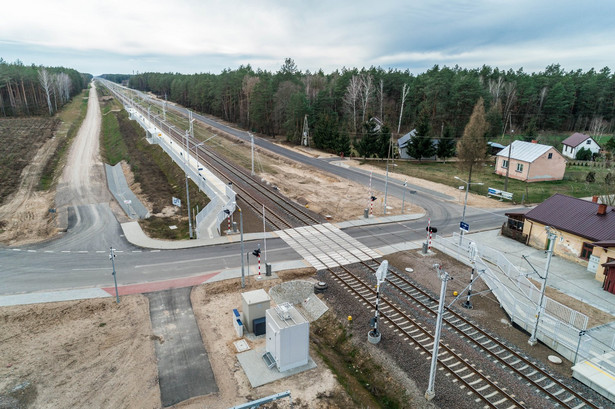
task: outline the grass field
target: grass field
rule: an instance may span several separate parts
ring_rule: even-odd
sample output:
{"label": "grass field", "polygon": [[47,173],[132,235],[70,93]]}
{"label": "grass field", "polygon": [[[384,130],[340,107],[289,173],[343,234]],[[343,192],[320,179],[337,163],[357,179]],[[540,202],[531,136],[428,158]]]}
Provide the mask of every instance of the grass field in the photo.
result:
{"label": "grass field", "polygon": [[[603,194],[608,190],[604,182],[604,178],[609,171],[615,176],[615,168],[606,169],[602,168],[594,168],[579,166],[571,166],[566,168],[566,172],[563,180],[558,181],[526,183],[509,177],[507,191],[513,193],[513,203],[539,203],[556,193],[560,193],[576,197],[586,197]],[[395,161],[395,165],[392,169],[390,161],[389,167],[391,171],[436,182],[455,187],[463,185],[455,176],[467,181],[468,175],[466,171],[460,170],[459,165],[455,162],[442,163],[438,162],[417,162]],[[486,196],[488,188],[504,190],[504,178],[494,173],[493,161],[473,168],[471,191]],[[587,174],[591,171],[595,172],[595,183],[586,182]],[[386,169],[386,161],[370,161],[370,164]],[[610,190],[615,190],[615,186],[611,186]],[[484,185],[473,184],[479,182]]]}

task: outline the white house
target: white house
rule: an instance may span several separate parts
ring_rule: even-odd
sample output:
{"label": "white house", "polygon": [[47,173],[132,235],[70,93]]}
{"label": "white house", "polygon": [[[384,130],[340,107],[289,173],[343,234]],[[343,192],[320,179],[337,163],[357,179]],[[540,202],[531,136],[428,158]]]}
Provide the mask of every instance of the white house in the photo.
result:
{"label": "white house", "polygon": [[600,147],[598,144],[591,136],[580,133],[575,133],[567,138],[561,143],[563,144],[562,153],[563,155],[572,159],[576,159],[577,152],[583,148],[588,149],[593,153],[599,153]]}

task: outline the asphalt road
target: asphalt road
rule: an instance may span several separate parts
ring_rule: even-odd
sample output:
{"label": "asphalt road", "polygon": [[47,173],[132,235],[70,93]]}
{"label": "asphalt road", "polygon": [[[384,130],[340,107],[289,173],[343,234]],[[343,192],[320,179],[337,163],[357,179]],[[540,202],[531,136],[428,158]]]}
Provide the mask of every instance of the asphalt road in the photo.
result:
{"label": "asphalt road", "polygon": [[[137,248],[126,241],[122,236],[120,227],[107,203],[100,202],[108,196],[100,193],[100,189],[87,185],[88,195],[81,195],[73,190],[84,184],[83,178],[78,177],[79,183],[74,184],[69,196],[80,199],[69,202],[69,229],[61,238],[45,243],[13,249],[0,249],[0,270],[3,283],[0,289],[2,295],[90,287],[104,287],[112,285],[111,266],[108,255],[111,246],[118,250],[115,262],[119,285],[142,283],[192,276],[233,268],[239,268],[241,264],[240,243],[182,250],[154,251]],[[451,234],[457,231],[461,217],[463,206],[448,201],[440,192],[409,185],[406,192],[406,200],[423,207],[440,234]],[[378,247],[410,240],[420,240],[426,237],[426,219],[410,222],[348,228],[346,232],[369,247]],[[307,157],[259,138],[255,138],[256,144],[279,154],[365,185],[369,185],[369,174],[361,170],[334,165],[325,160]],[[499,227],[505,219],[503,210],[491,211],[469,208],[466,212],[466,222],[470,224],[472,231]],[[273,263],[300,259],[299,255],[281,240],[267,240],[268,262]],[[217,123],[208,118],[195,114],[196,118],[241,138],[249,139],[247,133]],[[388,178],[388,194],[401,198],[404,193],[402,181]],[[385,177],[373,174],[372,184],[376,189],[384,191]],[[97,101],[95,106],[89,105],[87,119],[92,108],[98,110]],[[246,243],[246,252],[257,244]],[[98,136],[92,130],[89,134],[92,139]],[[74,167],[71,175],[79,175]],[[95,125],[90,125],[90,129],[97,129]],[[94,166],[90,160],[88,169]]]}

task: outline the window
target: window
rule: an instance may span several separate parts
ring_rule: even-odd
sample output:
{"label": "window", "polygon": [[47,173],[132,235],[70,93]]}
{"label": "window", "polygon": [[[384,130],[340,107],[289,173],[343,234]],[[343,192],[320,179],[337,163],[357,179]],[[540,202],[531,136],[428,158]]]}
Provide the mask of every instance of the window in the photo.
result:
{"label": "window", "polygon": [[553,155],[553,153],[549,153],[548,155],[548,159],[552,159]]}
{"label": "window", "polygon": [[591,255],[593,251],[593,247],[591,244],[584,242],[583,244],[581,253],[580,258],[585,260],[589,260],[589,258]]}
{"label": "window", "polygon": [[502,168],[504,168],[504,169],[508,168],[508,160],[504,159],[503,159],[502,164]]}
{"label": "window", "polygon": [[587,145],[590,145],[591,144],[591,140],[589,138],[586,142]]}
{"label": "window", "polygon": [[517,166],[516,171],[518,172],[522,172],[523,170],[523,164],[517,164]]}

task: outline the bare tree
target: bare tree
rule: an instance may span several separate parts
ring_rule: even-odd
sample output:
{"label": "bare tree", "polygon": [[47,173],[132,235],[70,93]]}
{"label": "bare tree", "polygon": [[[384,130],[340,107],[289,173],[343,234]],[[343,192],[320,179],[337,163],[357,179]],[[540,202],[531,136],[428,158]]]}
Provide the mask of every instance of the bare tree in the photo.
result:
{"label": "bare tree", "polygon": [[383,108],[384,91],[383,86],[383,79],[380,79],[379,85],[380,85],[378,94],[380,106],[380,117],[379,117],[384,123]]}
{"label": "bare tree", "polygon": [[353,75],[350,81],[345,94],[343,100],[347,107],[352,113],[353,123],[353,129],[356,134],[357,131],[357,117],[356,113],[357,107],[357,101],[361,92],[361,81],[359,76]]}
{"label": "bare tree", "polygon": [[595,136],[599,136],[603,135],[608,127],[608,122],[604,121],[602,117],[596,116],[591,120],[590,127],[590,134],[594,135]]}
{"label": "bare tree", "polygon": [[516,101],[517,95],[516,82],[508,82],[504,85],[505,97],[506,95],[503,112],[504,115],[503,136],[506,130],[507,122],[512,127],[512,109]]}
{"label": "bare tree", "polygon": [[364,74],[360,76],[360,93],[362,112],[362,122],[366,122],[366,115],[370,100],[372,95],[373,79],[372,75],[364,75]]}
{"label": "bare tree", "polygon": [[53,109],[51,103],[50,94],[52,91],[52,81],[48,72],[45,68],[40,68],[38,71],[38,75],[39,81],[41,86],[45,92],[50,115],[54,114],[53,113]]}
{"label": "bare tree", "polygon": [[399,134],[402,120],[404,106],[406,98],[409,92],[409,90],[408,86],[405,82],[403,85],[402,92],[402,96],[400,113],[399,118],[397,133]]}
{"label": "bare tree", "polygon": [[245,103],[240,106],[240,109],[244,110],[245,114],[240,116],[247,118],[245,123],[248,128],[250,127],[250,112],[252,95],[255,87],[259,82],[260,78],[255,76],[251,76],[247,73],[242,80],[242,91]]}
{"label": "bare tree", "polygon": [[492,97],[492,103],[494,106],[499,99],[505,83],[504,79],[500,76],[497,80],[489,79],[488,81],[488,85],[489,91]]}
{"label": "bare tree", "polygon": [[481,162],[485,159],[487,151],[487,147],[485,139],[485,134],[488,129],[488,123],[486,122],[484,104],[482,96],[476,104],[472,114],[462,136],[457,145],[457,154],[461,167],[469,172],[468,179],[468,184],[471,183],[472,171],[474,165]]}

